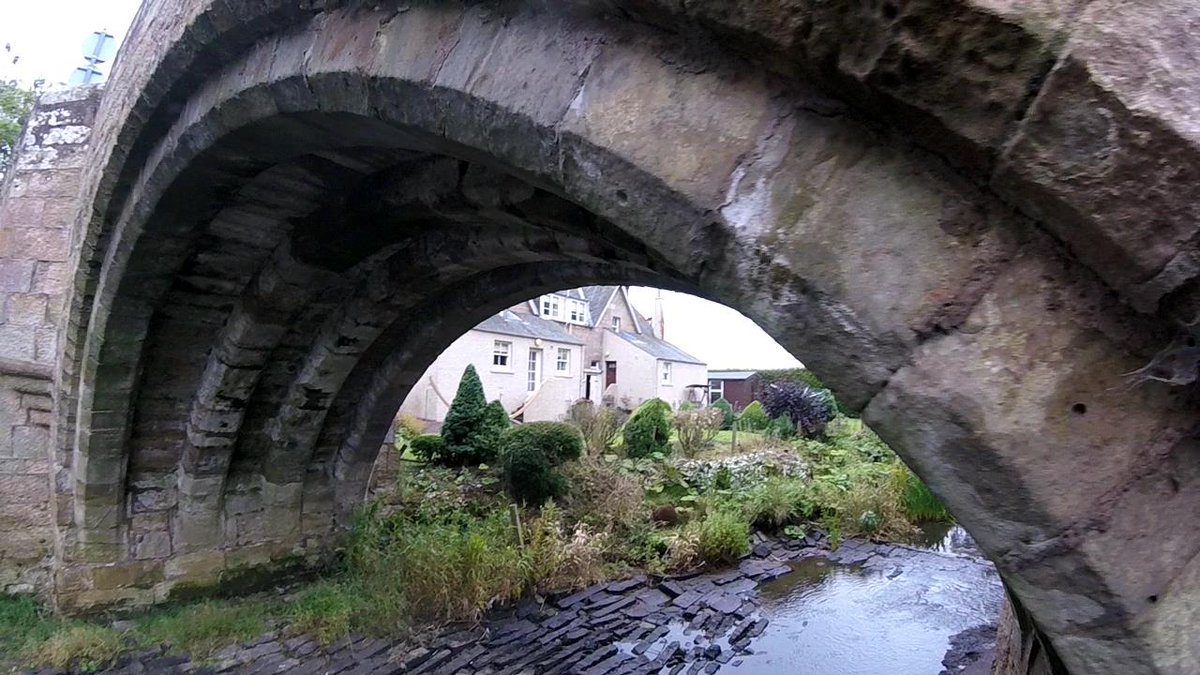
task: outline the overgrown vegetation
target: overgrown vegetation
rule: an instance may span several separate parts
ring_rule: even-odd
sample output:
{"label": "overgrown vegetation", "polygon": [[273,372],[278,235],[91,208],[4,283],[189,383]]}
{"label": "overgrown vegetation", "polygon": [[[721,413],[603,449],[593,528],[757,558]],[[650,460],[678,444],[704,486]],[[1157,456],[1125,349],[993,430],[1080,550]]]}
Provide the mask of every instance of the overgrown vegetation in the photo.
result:
{"label": "overgrown vegetation", "polygon": [[599,407],[589,400],[581,400],[572,405],[568,413],[568,422],[578,427],[583,434],[588,454],[594,456],[604,455],[610,451],[629,415],[618,409],[611,407]]}
{"label": "overgrown vegetation", "polygon": [[[567,422],[529,422],[499,432],[492,441],[494,462],[464,461],[445,435],[421,435],[419,422],[402,423],[395,450],[426,460],[401,462],[395,481],[381,487],[357,514],[341,569],[281,600],[254,603],[206,602],[147,615],[122,634],[102,624],[52,619],[29,600],[0,602],[0,650],[27,663],[100,665],[122,649],[160,643],[201,657],[227,644],[251,638],[275,624],[331,642],[352,632],[401,634],[422,623],[477,620],[486,609],[532,595],[562,592],[639,570],[659,575],[730,564],[748,551],[754,529],[800,538],[820,527],[834,543],[853,534],[895,539],[911,532],[917,520],[949,518],[936,498],[861,421],[841,416],[830,418],[818,434],[791,438],[792,410],[772,420],[757,401],[735,418],[733,430],[717,432],[725,416],[714,408],[671,411],[663,401],[650,401],[621,426],[619,414],[587,403],[574,406]],[[499,411],[468,381],[465,395],[475,413],[460,405],[453,440],[459,449],[483,437],[472,418],[500,427]],[[717,437],[730,444],[735,434],[747,444],[712,446]]]}

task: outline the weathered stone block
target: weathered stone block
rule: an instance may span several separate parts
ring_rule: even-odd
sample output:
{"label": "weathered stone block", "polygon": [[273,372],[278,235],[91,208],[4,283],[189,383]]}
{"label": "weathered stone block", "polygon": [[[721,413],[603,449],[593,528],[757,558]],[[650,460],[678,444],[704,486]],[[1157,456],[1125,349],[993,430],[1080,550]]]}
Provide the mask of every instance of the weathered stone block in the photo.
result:
{"label": "weathered stone block", "polygon": [[29,361],[35,361],[37,357],[37,342],[38,330],[35,326],[8,324],[0,325],[0,353],[5,354],[8,358]]}
{"label": "weathered stone block", "polygon": [[96,590],[108,590],[126,588],[148,588],[164,579],[164,570],[163,563],[159,561],[138,561],[97,567],[92,570],[92,587]]}
{"label": "weathered stone block", "polygon": [[48,452],[50,440],[48,425],[46,426],[18,426],[13,429],[12,444],[12,456],[21,459],[35,459],[44,458]]}
{"label": "weathered stone block", "polygon": [[221,573],[226,567],[226,552],[219,550],[204,550],[172,556],[162,565],[165,578],[172,580],[184,579],[194,583],[215,583],[219,578]]}
{"label": "weathered stone block", "polygon": [[170,532],[163,530],[158,530],[137,535],[132,548],[134,557],[141,560],[166,558],[171,554],[172,550]]}
{"label": "weathered stone block", "polygon": [[31,290],[35,261],[26,260],[0,259],[0,291],[13,292],[27,292]]}

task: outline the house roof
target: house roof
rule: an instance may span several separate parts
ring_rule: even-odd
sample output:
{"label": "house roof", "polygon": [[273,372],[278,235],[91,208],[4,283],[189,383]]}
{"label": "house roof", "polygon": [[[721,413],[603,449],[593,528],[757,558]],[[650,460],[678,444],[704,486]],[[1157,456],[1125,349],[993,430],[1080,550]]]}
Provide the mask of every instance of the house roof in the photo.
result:
{"label": "house roof", "polygon": [[615,293],[619,290],[619,286],[590,286],[579,289],[587,302],[589,306],[589,316],[591,321],[590,326],[595,328],[600,321],[602,313]]}
{"label": "house roof", "polygon": [[510,310],[505,310],[486,319],[474,328],[479,331],[514,336],[545,339],[551,341],[570,344],[583,345],[582,341],[566,332],[560,325],[555,322],[535,316],[515,313]]}
{"label": "house roof", "polygon": [[650,334],[641,334],[612,331],[619,337],[658,359],[679,362],[705,365],[704,362],[690,355],[673,345]]}
{"label": "house roof", "polygon": [[708,375],[709,379],[734,380],[745,380],[756,375],[757,371],[745,370],[709,370]]}

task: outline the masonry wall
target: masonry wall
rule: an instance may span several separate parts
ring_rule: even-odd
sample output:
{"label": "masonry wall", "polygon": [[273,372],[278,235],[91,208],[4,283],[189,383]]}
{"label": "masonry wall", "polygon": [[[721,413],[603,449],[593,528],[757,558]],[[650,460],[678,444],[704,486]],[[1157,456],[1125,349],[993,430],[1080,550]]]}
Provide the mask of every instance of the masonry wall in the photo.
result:
{"label": "masonry wall", "polygon": [[0,591],[7,593],[29,592],[46,588],[56,541],[57,524],[66,527],[71,520],[69,458],[56,456],[50,442],[58,332],[62,315],[72,228],[88,143],[101,92],[98,87],[84,87],[48,93],[41,98],[18,145],[17,155],[0,188]]}

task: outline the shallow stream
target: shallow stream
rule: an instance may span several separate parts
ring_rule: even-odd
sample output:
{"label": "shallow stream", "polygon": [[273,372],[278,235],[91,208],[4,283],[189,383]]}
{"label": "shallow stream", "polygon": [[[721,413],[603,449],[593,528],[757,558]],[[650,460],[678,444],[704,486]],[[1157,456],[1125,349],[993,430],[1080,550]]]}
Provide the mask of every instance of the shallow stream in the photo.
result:
{"label": "shallow stream", "polygon": [[[838,553],[788,562],[793,572],[757,587],[761,603],[757,616],[770,620],[767,629],[753,641],[750,654],[740,653],[721,670],[756,675],[939,675],[952,636],[972,627],[996,623],[1004,593],[997,573],[961,527],[932,525],[908,546],[869,546],[857,552],[847,551],[840,563]],[[686,650],[692,640],[703,640],[678,623],[664,641],[679,640]],[[728,650],[724,641],[715,642]]]}

